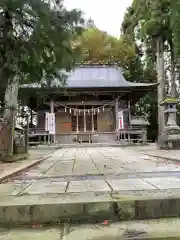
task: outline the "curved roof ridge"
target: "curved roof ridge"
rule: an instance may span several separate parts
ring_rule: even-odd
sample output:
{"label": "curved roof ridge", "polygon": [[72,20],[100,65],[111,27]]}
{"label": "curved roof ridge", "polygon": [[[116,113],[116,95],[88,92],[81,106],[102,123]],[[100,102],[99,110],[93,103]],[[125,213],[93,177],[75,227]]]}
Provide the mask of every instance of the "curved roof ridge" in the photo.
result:
{"label": "curved roof ridge", "polygon": [[153,85],[155,84],[141,83],[137,83],[126,81],[122,73],[121,67],[117,65],[111,65],[113,66],[105,65],[90,65],[89,64],[76,67],[68,73],[67,80],[67,84],[66,84],[68,88],[76,88],[74,87],[80,88],[84,87],[88,88],[99,87],[127,87],[142,86],[146,86]]}

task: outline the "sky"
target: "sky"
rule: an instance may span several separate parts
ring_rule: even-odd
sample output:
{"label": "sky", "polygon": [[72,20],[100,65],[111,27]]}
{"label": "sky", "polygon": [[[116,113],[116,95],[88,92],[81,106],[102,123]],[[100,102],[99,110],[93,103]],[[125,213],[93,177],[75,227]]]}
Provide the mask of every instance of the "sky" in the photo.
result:
{"label": "sky", "polygon": [[101,30],[105,31],[111,35],[116,36],[114,37],[119,37],[120,33],[120,28],[124,15],[125,12],[127,8],[132,2],[132,0],[102,0],[64,0],[64,3],[67,8],[68,9],[77,8],[81,9],[84,13],[85,14],[85,18],[94,20],[96,26]]}

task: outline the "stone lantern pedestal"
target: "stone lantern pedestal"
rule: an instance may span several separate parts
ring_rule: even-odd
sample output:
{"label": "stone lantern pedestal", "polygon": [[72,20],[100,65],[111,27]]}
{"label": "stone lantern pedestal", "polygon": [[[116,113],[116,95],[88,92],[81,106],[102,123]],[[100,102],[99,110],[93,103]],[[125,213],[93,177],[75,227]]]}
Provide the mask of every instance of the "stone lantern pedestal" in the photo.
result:
{"label": "stone lantern pedestal", "polygon": [[163,105],[164,105],[166,109],[163,113],[167,114],[167,122],[165,125],[165,127],[162,135],[160,136],[159,136],[158,140],[160,148],[161,149],[180,149],[180,128],[177,124],[176,119],[176,114],[177,112],[176,105],[180,103],[180,101],[176,99],[172,98],[167,98],[160,104]]}

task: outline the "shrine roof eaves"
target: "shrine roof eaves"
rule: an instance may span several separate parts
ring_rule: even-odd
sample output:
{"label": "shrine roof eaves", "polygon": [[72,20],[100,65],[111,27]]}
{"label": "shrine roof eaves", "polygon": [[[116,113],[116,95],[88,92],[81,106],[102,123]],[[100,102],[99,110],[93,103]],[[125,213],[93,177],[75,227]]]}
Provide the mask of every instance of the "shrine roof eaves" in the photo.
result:
{"label": "shrine roof eaves", "polygon": [[[66,74],[66,83],[65,88],[70,89],[79,88],[77,89],[84,88],[136,88],[140,87],[143,88],[150,88],[154,86],[154,88],[157,84],[138,83],[126,81],[122,73],[121,68],[116,65],[91,65],[85,64],[87,65],[76,65],[74,69],[70,72]],[[64,86],[60,83],[59,79],[54,79],[51,84],[52,87],[62,87]],[[28,85],[23,85],[22,88],[40,88],[42,84],[26,84]]]}

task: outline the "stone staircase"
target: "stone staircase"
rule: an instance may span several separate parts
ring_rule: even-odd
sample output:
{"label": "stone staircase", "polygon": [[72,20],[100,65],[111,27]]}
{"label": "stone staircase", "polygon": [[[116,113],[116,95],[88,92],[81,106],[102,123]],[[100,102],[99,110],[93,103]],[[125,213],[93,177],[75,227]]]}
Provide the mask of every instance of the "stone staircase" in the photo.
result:
{"label": "stone staircase", "polygon": [[95,143],[116,143],[116,133],[112,132],[114,133],[111,132],[109,133],[101,133],[96,135],[96,134],[92,136],[92,142]]}
{"label": "stone staircase", "polygon": [[[116,134],[115,132],[111,132],[109,133],[94,133],[92,136],[92,143],[96,144],[97,143],[116,144]],[[68,144],[73,145],[71,144],[75,145],[80,144],[76,142],[76,135],[74,134],[64,134],[56,136],[56,142],[63,145],[63,144],[67,145]],[[86,143],[90,145],[92,144]]]}

